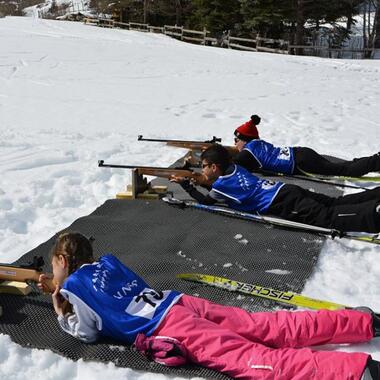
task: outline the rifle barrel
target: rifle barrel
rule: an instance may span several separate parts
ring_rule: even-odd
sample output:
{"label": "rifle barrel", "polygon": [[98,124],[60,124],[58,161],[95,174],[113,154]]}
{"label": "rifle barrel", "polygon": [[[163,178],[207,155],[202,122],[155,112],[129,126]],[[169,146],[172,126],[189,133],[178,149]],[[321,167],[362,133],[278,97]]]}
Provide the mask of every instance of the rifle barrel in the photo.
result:
{"label": "rifle barrel", "polygon": [[177,169],[168,167],[156,167],[150,166],[130,165],[125,165],[109,164],[105,164],[103,160],[99,160],[98,162],[98,166],[101,167],[117,168],[128,169],[136,169],[161,170],[172,170],[174,171],[179,170],[181,169]]}
{"label": "rifle barrel", "polygon": [[215,136],[210,140],[200,141],[185,140],[165,139],[158,139],[144,138],[143,135],[139,135],[138,137],[138,141],[160,142],[171,143],[185,143],[196,144],[213,143],[220,142],[223,140],[222,139]]}

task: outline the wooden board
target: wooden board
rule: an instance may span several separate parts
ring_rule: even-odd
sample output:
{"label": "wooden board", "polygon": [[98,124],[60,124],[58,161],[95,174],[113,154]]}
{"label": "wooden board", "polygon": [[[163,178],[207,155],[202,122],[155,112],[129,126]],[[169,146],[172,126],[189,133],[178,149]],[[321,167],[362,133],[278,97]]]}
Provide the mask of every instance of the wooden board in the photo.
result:
{"label": "wooden board", "polygon": [[25,295],[29,294],[32,290],[32,289],[29,285],[24,282],[12,281],[1,281],[0,284],[0,293],[12,294],[19,295]]}

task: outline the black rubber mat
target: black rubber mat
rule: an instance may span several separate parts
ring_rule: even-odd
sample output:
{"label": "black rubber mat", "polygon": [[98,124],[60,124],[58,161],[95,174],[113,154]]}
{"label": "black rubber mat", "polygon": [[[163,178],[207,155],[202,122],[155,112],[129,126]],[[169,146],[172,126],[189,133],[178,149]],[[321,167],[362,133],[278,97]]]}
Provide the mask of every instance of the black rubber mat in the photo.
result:
{"label": "black rubber mat", "polygon": [[[191,209],[180,210],[167,205],[160,201],[143,201],[109,200],[90,215],[77,220],[69,228],[95,237],[94,247],[96,254],[113,253],[140,275],[153,287],[159,289],[177,289],[191,295],[198,295],[223,304],[240,306],[251,311],[271,310],[279,305],[269,301],[243,296],[219,289],[176,279],[175,274],[183,272],[202,272],[259,284],[284,290],[301,291],[317,260],[324,239],[308,233],[284,230]],[[60,330],[49,296],[35,292],[25,297],[0,295],[4,311],[0,321],[0,332],[10,335],[14,341],[24,346],[49,349],[74,360],[112,361],[117,365],[136,369],[180,375],[222,379],[226,377],[213,371],[193,366],[170,368],[149,362],[137,352],[116,342],[102,342],[86,345]],[[21,257],[20,262],[31,260],[34,255],[42,255],[48,263],[48,253],[53,243],[53,238]],[[45,271],[50,271],[50,266],[46,265]]]}
{"label": "black rubber mat", "polygon": [[[317,261],[324,238],[308,233],[276,228],[192,209],[183,210],[166,205],[162,201],[126,200],[109,200],[89,215],[79,219],[66,229],[78,231],[86,235],[95,237],[94,248],[97,256],[111,252],[139,274],[154,288],[159,290],[176,289],[188,294],[203,297],[222,304],[242,307],[250,311],[265,311],[280,307],[276,303],[258,298],[248,297],[220,289],[176,279],[175,274],[185,272],[198,272],[212,274],[288,291],[301,292]],[[24,297],[0,294],[0,303],[3,307],[3,315],[0,319],[0,332],[10,335],[13,341],[25,347],[47,349],[74,360],[81,359],[114,363],[118,366],[188,377],[200,376],[208,379],[228,379],[223,375],[211,370],[191,365],[179,368],[166,367],[149,361],[138,353],[118,342],[102,341],[95,344],[84,344],[62,331],[57,322],[50,297],[39,293],[36,287],[34,292]],[[51,272],[48,255],[56,236],[19,258],[18,263],[25,263],[32,260],[34,255],[43,256],[46,263],[44,271]],[[333,196],[341,195],[341,191],[332,186],[297,180],[297,184]],[[185,199],[189,196],[176,184],[170,184],[165,180],[154,180],[153,184],[167,185],[177,198]],[[281,181],[295,183],[293,179],[285,178]]]}

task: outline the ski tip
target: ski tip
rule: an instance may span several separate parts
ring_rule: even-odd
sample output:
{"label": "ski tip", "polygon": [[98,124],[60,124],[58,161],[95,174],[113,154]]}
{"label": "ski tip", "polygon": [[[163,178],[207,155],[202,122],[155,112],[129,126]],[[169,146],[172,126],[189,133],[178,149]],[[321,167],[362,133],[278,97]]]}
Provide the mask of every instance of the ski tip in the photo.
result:
{"label": "ski tip", "polygon": [[184,208],[186,207],[186,203],[183,201],[173,197],[163,197],[162,200],[166,203],[170,205],[176,206],[180,208]]}
{"label": "ski tip", "polygon": [[185,273],[178,273],[180,274],[176,274],[176,278],[186,278],[192,275],[193,275],[195,274]]}
{"label": "ski tip", "polygon": [[181,274],[176,274],[176,278],[181,279],[193,281],[198,281],[202,279],[203,275],[196,273],[179,273]]}

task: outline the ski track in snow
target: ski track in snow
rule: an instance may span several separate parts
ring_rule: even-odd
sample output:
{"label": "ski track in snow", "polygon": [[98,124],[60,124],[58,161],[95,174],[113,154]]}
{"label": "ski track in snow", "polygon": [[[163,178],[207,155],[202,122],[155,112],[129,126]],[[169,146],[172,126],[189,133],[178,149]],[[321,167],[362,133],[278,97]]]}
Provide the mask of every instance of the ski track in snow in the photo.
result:
{"label": "ski track in snow", "polygon": [[[184,150],[167,147],[162,144],[137,142],[137,135],[160,138],[207,139],[214,135],[222,138],[226,145],[233,143],[233,130],[255,113],[261,115],[260,133],[262,137],[276,144],[309,146],[324,154],[332,154],[348,159],[379,152],[380,86],[380,61],[332,60],[234,51],[186,44],[165,36],[131,31],[102,29],[77,23],[8,17],[0,20],[0,166],[2,174],[0,185],[0,256],[2,262],[12,262],[81,216],[88,214],[130,182],[130,172],[119,169],[103,169],[96,167],[99,159],[115,163],[167,166],[183,155]],[[327,240],[315,272],[305,287],[303,294],[354,306],[364,304],[380,311],[379,246],[344,240]],[[166,379],[172,377],[117,368],[110,364],[72,362],[47,351],[25,349],[12,343],[8,336],[0,335],[0,378],[17,380],[39,374],[48,379],[62,380],[88,377],[101,380],[108,375],[116,379]],[[372,353],[375,358],[380,359],[380,343],[378,339],[369,344],[330,348]],[[186,252],[177,252],[196,269],[204,264],[186,256]],[[237,266],[242,271],[250,271],[237,263],[224,262],[227,274],[230,266]],[[236,241],[246,245],[254,236],[241,236]],[[270,272],[277,275],[287,274],[285,268],[274,268]]]}

